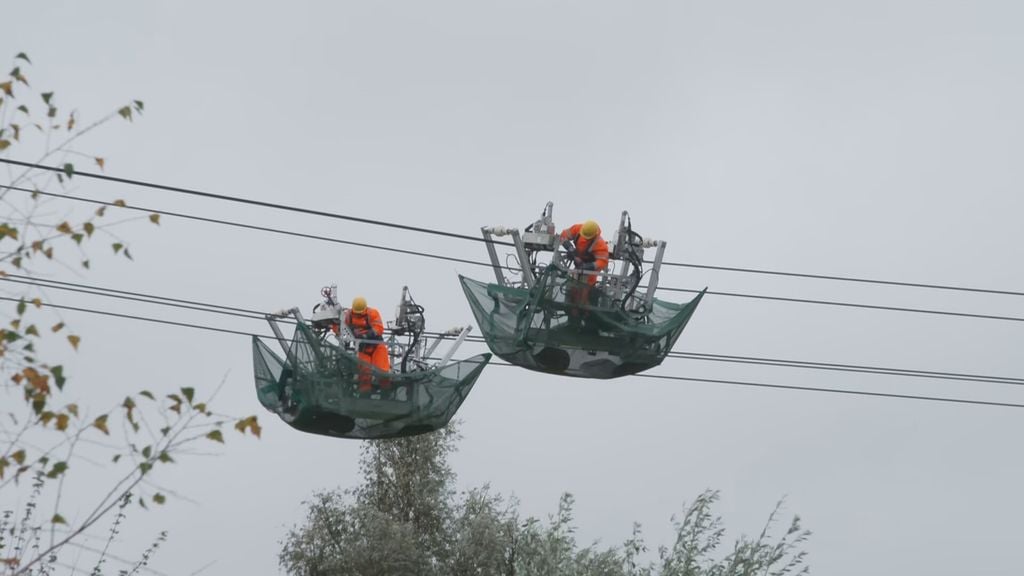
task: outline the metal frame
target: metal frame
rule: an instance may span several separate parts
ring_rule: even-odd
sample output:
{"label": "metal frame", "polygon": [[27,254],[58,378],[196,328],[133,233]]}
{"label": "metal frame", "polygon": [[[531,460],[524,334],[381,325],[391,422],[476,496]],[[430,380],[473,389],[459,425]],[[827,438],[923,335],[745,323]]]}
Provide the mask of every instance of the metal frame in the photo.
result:
{"label": "metal frame", "polygon": [[[521,286],[531,290],[536,284],[536,271],[532,267],[538,253],[547,252],[552,253],[551,262],[564,268],[561,244],[553,219],[553,202],[547,202],[540,219],[533,224],[521,235],[518,229],[501,226],[487,226],[480,228],[498,286]],[[609,256],[610,266],[604,271],[573,271],[582,276],[598,276],[598,286],[614,299],[621,300],[631,288],[630,277],[636,274],[641,276],[635,291],[625,305],[626,309],[649,312],[659,283],[660,271],[666,246],[664,241],[645,239],[638,241],[631,234],[631,225],[628,212],[623,210]],[[496,238],[506,236],[511,237],[514,251],[520,263],[520,270],[513,270],[500,261]],[[635,262],[649,263],[647,286],[641,286],[643,270],[636,266]],[[643,260],[645,248],[657,248],[653,262]],[[505,272],[519,272],[519,280],[509,280]]]}

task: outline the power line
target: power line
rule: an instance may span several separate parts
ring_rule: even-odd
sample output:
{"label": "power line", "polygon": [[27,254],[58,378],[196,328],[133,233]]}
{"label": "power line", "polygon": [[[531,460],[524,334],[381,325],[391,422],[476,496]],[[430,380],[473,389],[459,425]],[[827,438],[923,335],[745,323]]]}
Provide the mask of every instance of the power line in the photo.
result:
{"label": "power line", "polygon": [[[414,256],[492,268],[491,263],[419,251],[344,240],[325,236],[309,234],[182,213],[131,205],[121,206],[115,203],[37,191],[25,188],[0,185],[1,188],[79,202],[161,214],[174,217],[241,228],[373,249]],[[707,290],[706,294],[716,296],[747,299],[877,310],[882,311],[910,313],[990,320],[1024,322],[1024,317],[984,314],[917,308],[876,305],[828,300],[811,299]],[[660,291],[691,293],[697,294],[700,290],[662,286],[658,286]]]}
{"label": "power line", "polygon": [[[699,353],[669,352],[670,358],[807,369],[948,380],[1011,385],[1024,385],[1024,378],[1017,378],[998,376],[860,365],[793,360],[773,358]],[[15,275],[8,275],[0,280],[46,288],[51,288],[86,294],[228,315],[255,320],[265,320],[266,314],[260,311],[211,303],[115,289],[93,285]],[[468,342],[487,343],[483,336],[467,336]],[[445,337],[444,333],[424,332],[429,337]]]}
{"label": "power line", "polygon": [[[72,174],[79,176],[194,196],[239,203],[285,211],[355,222],[460,239],[486,243],[485,238],[431,229],[342,214],[232,196],[132,179],[111,176],[97,173],[74,170]],[[0,162],[59,173],[65,173],[65,168],[37,164],[9,159],[0,158]],[[492,243],[512,246],[512,243],[493,241]]]}
{"label": "power line", "polygon": [[1017,291],[937,284],[887,280],[838,275],[832,275],[792,272],[753,268],[735,267],[666,261],[661,264],[667,266],[755,274],[823,280],[916,288],[955,291],[1001,295],[1024,296],[1024,292]]}
{"label": "power line", "polygon": [[[1024,408],[1024,404],[932,396],[901,394],[820,387],[810,387],[730,380],[660,375],[639,374],[635,377],[680,381],[687,381],[725,385],[826,393],[893,399],[899,399],[973,405],[992,407]],[[272,338],[251,333],[209,326],[99,310],[48,303],[42,303],[42,306],[58,309],[88,313],[138,321],[147,322],[239,335]],[[1,301],[20,302],[18,298],[0,297]],[[507,363],[495,362],[498,366],[514,366]]]}
{"label": "power line", "polygon": [[[1024,322],[1024,317],[993,315],[906,307],[875,305],[837,301],[774,296],[728,292],[722,292],[707,290],[705,294],[710,295],[759,300],[806,304],[823,305],[884,311],[901,312],[969,318],[1019,322]],[[658,286],[658,290],[699,294],[700,290]]]}
{"label": "power line", "polygon": [[[134,315],[100,310],[48,303],[44,302],[39,305],[60,310],[74,311],[93,314],[140,321],[218,332],[226,333],[236,335],[251,336],[255,336],[267,338],[272,338],[272,336],[260,335],[252,333],[197,324]],[[0,297],[0,301],[21,302],[20,299],[8,297]]]}
{"label": "power line", "polygon": [[110,202],[39,191],[21,187],[0,185],[0,188],[89,204],[153,213],[190,220],[238,228],[334,243],[434,259],[480,266],[491,267],[490,263],[454,257],[426,253],[410,250],[345,240],[327,236],[304,233],[264,226],[248,224],[239,222],[158,209],[144,207],[131,204],[124,206]]}
{"label": "power line", "polygon": [[[114,182],[231,202],[236,202],[274,209],[345,220],[478,242],[490,242],[497,245],[512,246],[512,243],[486,239],[478,237],[439,230],[329,212],[309,209],[288,205],[255,200],[138,180],[111,176],[97,173],[74,170],[73,175]],[[668,266],[801,278],[858,283],[1001,295],[1024,296],[1024,291],[1017,291],[942,284],[900,281],[868,278],[840,275],[831,275],[784,271],[755,268],[737,267],[665,261],[661,265]],[[65,172],[64,168],[0,158],[0,162],[31,168],[61,173]]]}
{"label": "power line", "polygon": [[864,391],[819,387],[812,387],[729,380],[649,374],[637,374],[633,376],[641,378],[696,382],[761,388],[819,392],[885,398],[925,401],[1016,408],[1024,408],[1024,404],[954,398],[880,392]]}

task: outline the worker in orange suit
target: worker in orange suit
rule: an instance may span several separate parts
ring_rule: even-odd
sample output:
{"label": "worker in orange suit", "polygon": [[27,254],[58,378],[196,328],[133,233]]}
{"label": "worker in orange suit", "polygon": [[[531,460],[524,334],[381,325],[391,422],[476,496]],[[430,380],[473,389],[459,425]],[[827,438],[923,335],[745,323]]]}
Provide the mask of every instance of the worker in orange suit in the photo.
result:
{"label": "worker in orange suit", "polygon": [[[360,366],[358,391],[362,394],[369,393],[372,389],[373,375],[368,366],[372,366],[385,373],[390,372],[390,362],[387,347],[383,340],[384,326],[380,313],[377,309],[368,307],[365,297],[358,296],[353,299],[351,308],[344,313],[344,322],[356,339],[358,346],[357,357],[361,362]],[[378,377],[381,390],[389,390],[391,386],[390,379]]]}
{"label": "worker in orange suit", "polygon": [[571,287],[568,294],[570,302],[578,304],[589,304],[591,290],[596,284],[598,279],[597,275],[592,273],[607,269],[609,261],[609,252],[607,243],[601,236],[600,226],[594,220],[588,220],[584,222],[576,224],[562,231],[561,236],[562,244],[567,254],[572,258],[575,269],[584,272],[591,272],[591,274],[581,274],[579,279],[583,286]]}

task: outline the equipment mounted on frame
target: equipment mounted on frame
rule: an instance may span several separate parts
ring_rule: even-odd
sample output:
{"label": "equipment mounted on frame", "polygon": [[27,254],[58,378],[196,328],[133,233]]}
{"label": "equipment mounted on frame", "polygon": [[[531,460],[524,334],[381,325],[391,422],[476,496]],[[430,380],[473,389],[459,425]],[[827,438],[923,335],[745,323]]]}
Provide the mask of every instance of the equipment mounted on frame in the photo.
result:
{"label": "equipment mounted on frame", "polygon": [[[406,436],[430,432],[446,425],[466,398],[490,358],[490,354],[478,355],[465,360],[451,362],[452,357],[471,329],[467,325],[430,338],[425,335],[424,309],[413,300],[406,286],[394,320],[388,323],[385,340],[373,342],[387,347],[391,371],[383,371],[358,358],[355,352],[369,341],[356,338],[344,323],[346,309],[339,304],[336,285],[322,289],[323,301],[315,306],[308,323],[297,308],[265,316],[284,355],[276,353],[257,336],[252,339],[257,396],[263,406],[294,428],[307,432],[345,438],[373,439]],[[455,339],[440,359],[433,358],[442,340]],[[287,322],[295,325],[293,338],[286,339],[280,326]]]}
{"label": "equipment mounted on frame", "polygon": [[[482,232],[497,282],[488,284],[459,276],[465,293],[490,350],[508,362],[533,370],[579,377],[611,378],[640,372],[661,364],[680,335],[704,295],[703,291],[687,304],[676,304],[655,299],[666,242],[643,238],[633,230],[630,215],[623,211],[609,256],[609,266],[602,271],[572,268],[573,256],[562,248],[562,239],[553,222],[553,204],[548,201],[540,218],[521,233],[516,228],[482,227]],[[494,237],[511,236],[512,250],[502,263]],[[656,249],[650,269],[644,271],[646,249]]]}

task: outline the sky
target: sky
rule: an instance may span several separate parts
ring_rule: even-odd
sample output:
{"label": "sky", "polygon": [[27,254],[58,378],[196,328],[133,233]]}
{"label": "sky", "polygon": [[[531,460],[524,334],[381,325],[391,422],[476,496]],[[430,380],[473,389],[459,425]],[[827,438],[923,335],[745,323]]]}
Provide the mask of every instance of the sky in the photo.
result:
{"label": "sky", "polygon": [[[1024,289],[1019,216],[1024,209],[1023,6],[1009,1],[484,2],[464,0],[365,2],[9,2],[1,8],[0,58],[27,52],[34,87],[55,90],[59,102],[93,119],[135,97],[146,102],[145,116],[132,123],[111,123],[81,145],[106,159],[107,174],[468,234],[484,225],[527,226],[550,199],[560,227],[592,217],[610,231],[626,209],[639,233],[667,241],[670,261],[1018,290]],[[719,508],[732,535],[756,533],[779,498],[815,533],[807,545],[813,574],[861,574],[1012,575],[1024,540],[1024,460],[1018,448],[1024,412],[1011,409],[641,379],[575,380],[494,366],[487,369],[459,413],[463,439],[453,461],[462,489],[485,484],[521,499],[524,514],[549,515],[564,490],[576,495],[579,542],[621,543],[639,521],[652,545],[671,543],[671,516],[707,487],[723,491]],[[249,338],[67,313],[84,344],[66,360],[83,403],[101,404],[143,387],[167,393],[186,385],[209,391],[223,383],[216,401],[223,411],[261,416],[263,440],[235,438],[218,454],[186,460],[159,479],[178,494],[163,510],[133,515],[127,554],[165,527],[171,534],[153,567],[167,574],[276,574],[280,539],[303,515],[302,502],[315,490],[356,485],[359,443],[297,433],[262,409],[254,396]],[[88,275],[54,272],[54,278],[262,310],[313,306],[323,285],[337,283],[343,300],[360,293],[387,313],[407,284],[437,331],[473,320],[456,274],[489,279],[487,269],[165,218],[159,227],[133,222],[117,232],[130,240],[136,262],[99,258]],[[677,351],[757,356],[1023,377],[1020,323],[708,296],[675,347]],[[661,274],[666,286],[1024,317],[1022,298],[673,268]],[[474,259],[487,257],[481,244],[189,198],[147,189],[84,181],[75,189],[83,195]],[[1024,394],[1008,387],[671,359],[652,373],[1022,402]],[[260,324],[53,292],[52,301],[258,331]]]}

